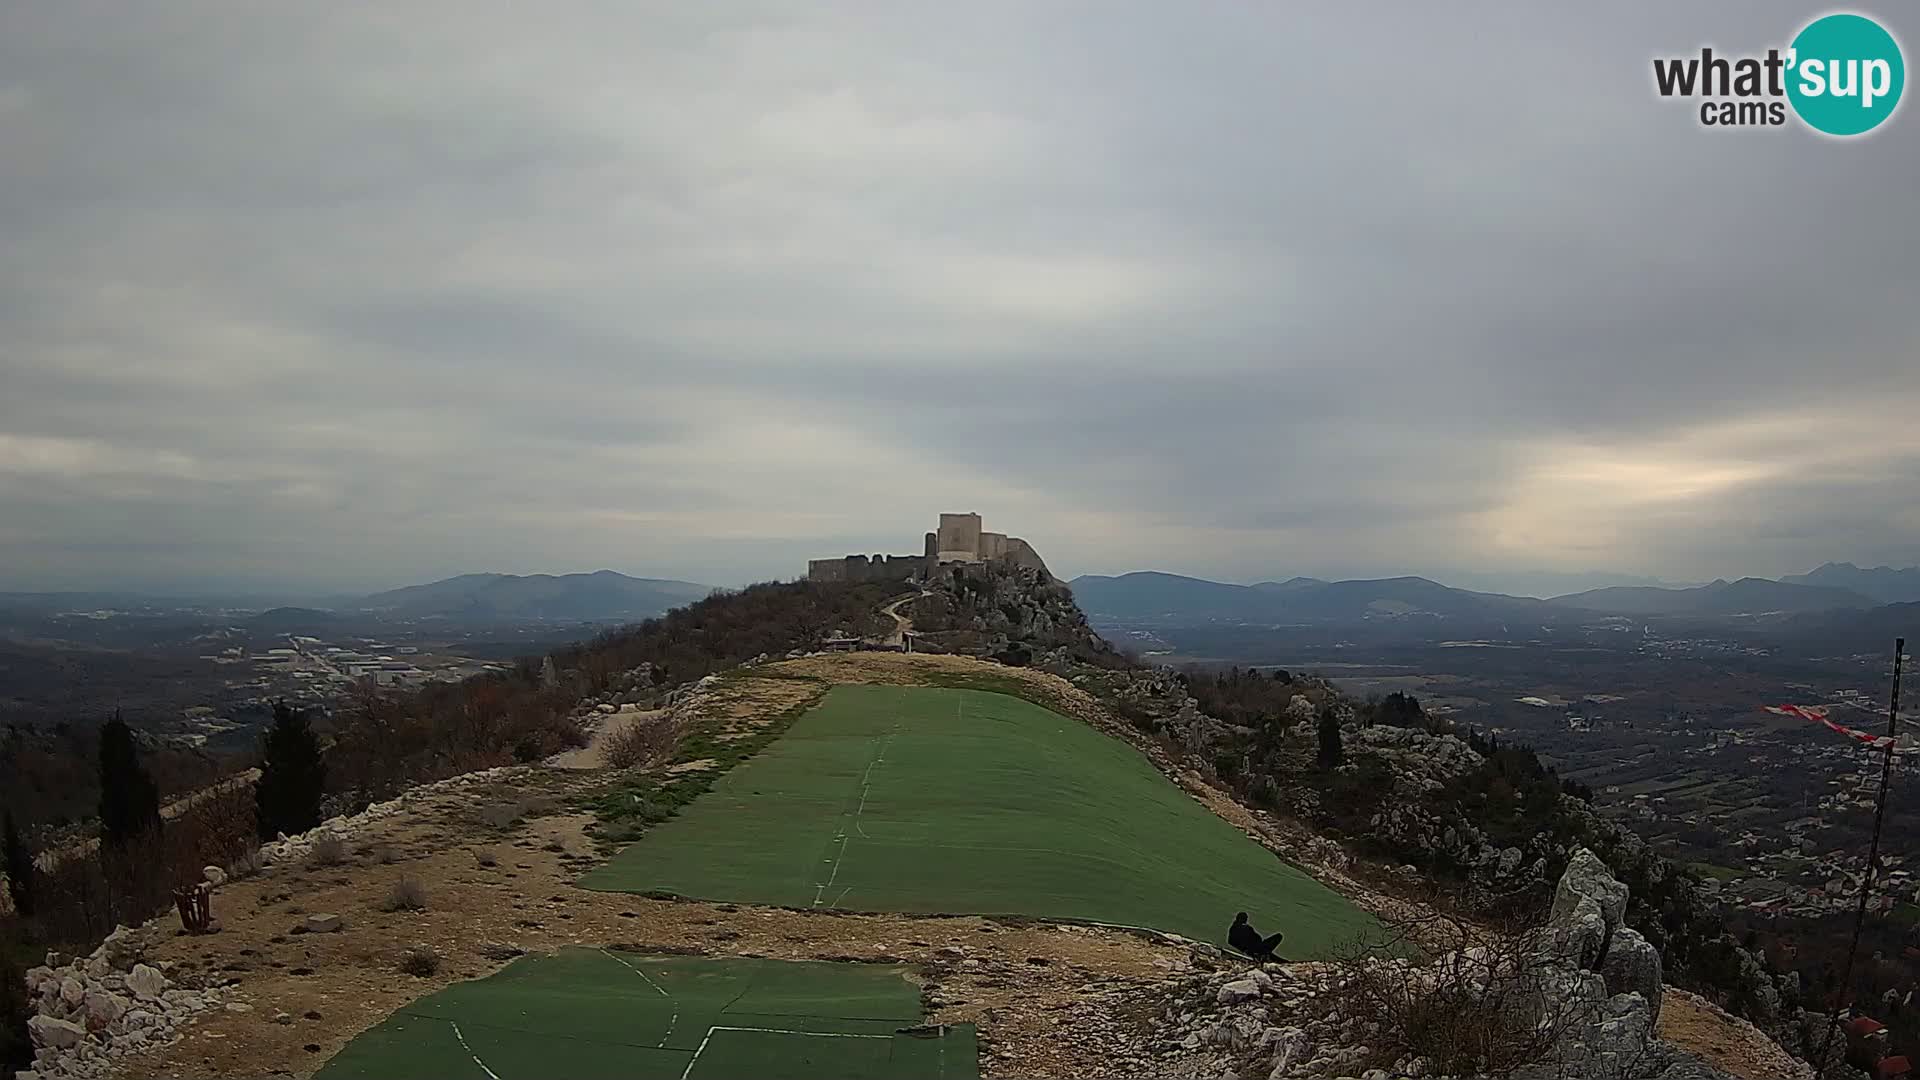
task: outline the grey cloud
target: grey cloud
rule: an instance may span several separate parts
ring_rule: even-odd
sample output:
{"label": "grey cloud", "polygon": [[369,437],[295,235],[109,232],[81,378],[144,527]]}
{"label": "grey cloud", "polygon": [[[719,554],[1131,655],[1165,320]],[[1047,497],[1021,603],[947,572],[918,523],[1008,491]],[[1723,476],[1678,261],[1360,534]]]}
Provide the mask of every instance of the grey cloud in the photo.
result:
{"label": "grey cloud", "polygon": [[0,587],[185,581],[365,588],[469,570],[615,569],[728,582],[794,573],[808,554],[909,548],[932,512],[965,506],[1032,540],[1065,572],[1163,568],[1246,580],[1302,573],[1515,575],[1601,568],[1683,580],[1799,570],[1824,560],[1920,562],[1907,505],[1920,491],[1912,176],[1920,173],[1910,105],[1886,133],[1848,144],[1790,131],[1710,133],[1650,89],[1651,56],[1778,44],[1807,16],[1793,7],[1298,10],[1230,5],[557,5],[539,16],[433,2],[348,10],[189,3],[157,7],[15,5],[0,18],[0,441]]}

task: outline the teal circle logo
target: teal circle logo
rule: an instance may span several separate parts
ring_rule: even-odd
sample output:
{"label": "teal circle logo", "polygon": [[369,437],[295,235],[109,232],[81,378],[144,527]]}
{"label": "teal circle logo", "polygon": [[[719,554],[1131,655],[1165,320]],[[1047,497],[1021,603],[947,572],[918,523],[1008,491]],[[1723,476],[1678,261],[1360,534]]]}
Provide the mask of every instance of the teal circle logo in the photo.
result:
{"label": "teal circle logo", "polygon": [[1849,12],[1823,16],[1804,27],[1792,41],[1787,93],[1793,108],[1803,121],[1819,132],[1842,137],[1863,134],[1883,123],[1897,108],[1904,86],[1904,61],[1898,44],[1891,34],[1872,19]]}

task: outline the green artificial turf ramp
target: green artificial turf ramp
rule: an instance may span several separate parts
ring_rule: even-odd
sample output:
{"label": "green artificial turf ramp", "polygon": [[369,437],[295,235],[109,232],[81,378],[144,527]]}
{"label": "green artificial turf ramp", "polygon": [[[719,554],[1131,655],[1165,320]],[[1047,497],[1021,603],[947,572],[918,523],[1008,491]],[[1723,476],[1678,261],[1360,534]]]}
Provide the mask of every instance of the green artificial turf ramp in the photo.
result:
{"label": "green artificial turf ramp", "polygon": [[768,748],[723,775],[710,791],[581,880],[587,888],[633,892],[665,891],[690,898],[838,910],[1026,915],[1156,928],[1222,944],[1235,912],[1245,910],[1263,933],[1286,932],[1279,952],[1291,959],[1323,957],[1354,940],[1380,935],[1371,917],[1239,832],[1168,781],[1138,751],[1085,725],[1015,697],[973,690],[840,685]]}
{"label": "green artificial turf ramp", "polygon": [[751,1076],[800,1080],[978,1080],[976,1038],[970,1025],[923,1029],[919,989],[895,967],[735,958],[652,957],[589,949],[570,949],[551,956],[522,958],[487,979],[453,985],[404,1008],[345,1046],[317,1075],[316,1080],[443,1078],[518,1080],[562,1075],[597,1080],[693,1080]]}

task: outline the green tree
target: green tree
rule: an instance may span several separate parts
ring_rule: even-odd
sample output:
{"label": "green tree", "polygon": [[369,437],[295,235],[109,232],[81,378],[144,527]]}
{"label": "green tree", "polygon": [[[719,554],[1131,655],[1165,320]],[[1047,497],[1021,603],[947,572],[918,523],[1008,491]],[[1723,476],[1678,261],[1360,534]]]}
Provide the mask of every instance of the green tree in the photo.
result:
{"label": "green tree", "polygon": [[137,744],[131,730],[116,710],[114,717],[101,730],[99,747],[100,811],[102,841],[109,847],[122,848],[132,839],[160,826],[158,790],[151,776],[140,762]]}
{"label": "green tree", "polygon": [[1338,712],[1331,704],[1322,709],[1318,724],[1318,763],[1323,768],[1334,768],[1342,762],[1344,756]]}
{"label": "green tree", "polygon": [[326,771],[318,739],[303,711],[292,709],[284,701],[273,704],[273,724],[263,739],[261,775],[255,787],[257,828],[262,839],[270,839],[279,833],[296,834],[310,830],[320,823]]}
{"label": "green tree", "polygon": [[11,1077],[15,1071],[28,1068],[33,1064],[34,1048],[27,1022],[34,1012],[26,991],[25,972],[28,961],[23,960],[28,951],[25,926],[16,921],[10,924],[0,924],[0,1076]]}
{"label": "green tree", "polygon": [[32,856],[21,837],[12,813],[9,809],[4,815],[4,866],[8,881],[8,888],[15,912],[22,917],[30,917],[33,913],[33,863]]}

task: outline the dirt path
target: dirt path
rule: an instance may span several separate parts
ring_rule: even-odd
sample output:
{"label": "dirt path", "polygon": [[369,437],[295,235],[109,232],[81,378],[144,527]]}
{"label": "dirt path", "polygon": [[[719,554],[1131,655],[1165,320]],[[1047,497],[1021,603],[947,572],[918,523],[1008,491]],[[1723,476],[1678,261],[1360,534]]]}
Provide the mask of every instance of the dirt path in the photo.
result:
{"label": "dirt path", "polygon": [[577,770],[599,769],[607,767],[605,748],[607,741],[636,724],[653,722],[665,715],[665,710],[641,710],[634,708],[623,708],[617,712],[604,717],[599,727],[594,730],[587,746],[566,751],[549,760],[550,765],[557,768]]}
{"label": "dirt path", "polygon": [[911,631],[913,624],[911,618],[900,613],[899,608],[903,605],[918,599],[927,593],[919,593],[896,599],[881,609],[882,613],[893,619],[896,628],[883,640],[887,645],[904,647],[905,635]]}

